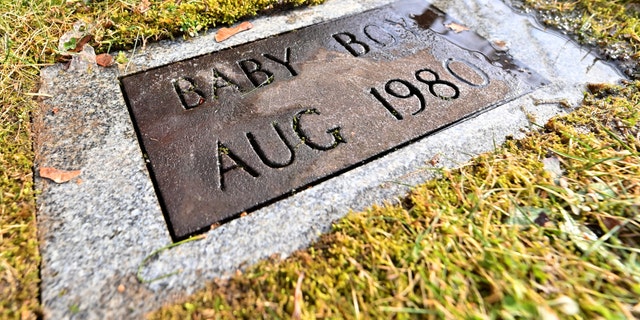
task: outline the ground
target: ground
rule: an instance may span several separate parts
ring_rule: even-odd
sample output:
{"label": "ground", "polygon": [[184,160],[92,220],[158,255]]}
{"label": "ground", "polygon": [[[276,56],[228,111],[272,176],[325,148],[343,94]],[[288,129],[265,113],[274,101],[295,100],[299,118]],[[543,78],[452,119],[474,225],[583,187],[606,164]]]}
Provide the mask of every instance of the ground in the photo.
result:
{"label": "ground", "polygon": [[[227,280],[211,282],[205,290],[149,316],[155,318],[295,317],[387,318],[428,317],[510,318],[521,317],[627,318],[640,317],[640,265],[636,258],[640,250],[640,198],[639,127],[640,81],[631,81],[615,86],[593,84],[585,94],[583,106],[567,116],[553,119],[521,140],[511,140],[492,153],[481,155],[458,170],[443,170],[441,179],[416,186],[401,205],[378,207],[351,214],[334,224],[333,231],[320,239],[318,243],[287,258],[264,261]],[[38,254],[33,183],[33,154],[30,118],[37,105],[38,70],[64,55],[58,50],[58,40],[77,20],[85,21],[93,36],[90,42],[99,52],[113,52],[133,46],[137,39],[145,43],[167,37],[194,36],[204,29],[293,5],[312,4],[322,1],[230,0],[180,1],[168,0],[94,1],[72,0],[1,1],[0,6],[0,57],[3,66],[0,75],[0,288],[0,318],[36,318],[41,314],[38,298]],[[527,0],[516,3],[523,10],[531,10],[550,26],[560,28],[601,53],[604,58],[615,60],[626,74],[637,79],[640,47],[640,8],[635,1],[580,0],[570,1]]]}

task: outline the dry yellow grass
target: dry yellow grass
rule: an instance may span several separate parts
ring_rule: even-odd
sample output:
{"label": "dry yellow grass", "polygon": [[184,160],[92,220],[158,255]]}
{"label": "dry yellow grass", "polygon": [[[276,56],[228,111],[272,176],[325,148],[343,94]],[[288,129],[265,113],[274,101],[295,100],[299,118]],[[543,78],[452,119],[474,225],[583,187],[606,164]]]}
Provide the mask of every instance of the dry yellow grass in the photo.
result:
{"label": "dry yellow grass", "polygon": [[183,35],[188,36],[217,24],[230,23],[276,5],[296,5],[320,2],[316,0],[289,0],[285,1],[269,0],[232,1],[218,0],[185,0],[181,1],[167,0],[95,1],[73,0],[0,0],[0,118],[0,318],[37,318],[40,313],[38,297],[39,273],[39,259],[35,218],[35,197],[33,189],[33,166],[34,154],[32,149],[31,116],[37,105],[35,100],[40,68],[55,61],[59,38],[72,28],[74,22],[81,20],[88,24],[93,39],[90,43],[99,53],[132,46],[136,40],[158,39]]}
{"label": "dry yellow grass", "polygon": [[[349,215],[335,224],[332,231],[310,248],[297,252],[287,259],[265,261],[228,280],[215,282],[182,303],[167,307],[152,315],[152,319],[290,318],[298,308],[302,319],[326,318],[373,319],[397,318],[456,319],[574,318],[581,319],[631,319],[640,315],[640,218],[640,81],[620,87],[593,86],[594,93],[587,95],[583,106],[568,116],[552,119],[543,128],[521,140],[511,140],[494,152],[481,155],[460,169],[442,171],[442,178],[416,187],[402,205],[376,207]],[[553,174],[553,163],[559,164],[562,175]]]}
{"label": "dry yellow grass", "polygon": [[[582,317],[628,318],[638,315],[638,225],[639,196],[638,185],[638,82],[619,88],[596,88],[581,111],[548,124],[543,131],[521,141],[511,141],[497,153],[484,155],[458,171],[443,172],[443,178],[415,189],[405,207],[376,207],[362,213],[355,213],[336,224],[334,231],[313,247],[283,261],[267,261],[226,282],[216,284],[185,302],[160,311],[154,317],[201,318],[243,315],[247,317],[289,317],[297,307],[302,317],[406,317],[457,316],[505,318],[573,314],[571,301],[578,303]],[[0,1],[0,236],[0,318],[35,318],[39,316],[38,287],[38,258],[32,178],[33,155],[30,132],[30,114],[36,107],[34,99],[40,67],[54,61],[58,38],[80,19],[92,25],[93,45],[103,52],[132,45],[136,39],[148,40],[191,34],[219,23],[227,23],[275,4],[276,0],[233,1],[147,0],[116,1],[50,0],[16,1]],[[611,56],[628,57],[637,67],[639,38],[638,9],[634,0],[606,0],[548,1],[532,0],[527,4],[557,15],[583,40],[604,48]],[[554,181],[541,166],[541,159],[556,157],[566,171],[562,180]],[[584,241],[585,229],[570,229],[587,226],[601,233],[598,241]],[[542,226],[532,223],[543,211],[550,221]],[[313,3],[317,1],[291,0],[290,4]]]}

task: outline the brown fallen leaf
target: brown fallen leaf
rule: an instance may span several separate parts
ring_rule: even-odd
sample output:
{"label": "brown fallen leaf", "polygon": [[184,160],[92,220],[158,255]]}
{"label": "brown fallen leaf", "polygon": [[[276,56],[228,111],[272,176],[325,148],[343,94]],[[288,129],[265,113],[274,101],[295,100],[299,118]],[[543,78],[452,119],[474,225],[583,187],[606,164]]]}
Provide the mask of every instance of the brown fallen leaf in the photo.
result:
{"label": "brown fallen leaf", "polygon": [[622,224],[622,222],[615,218],[611,217],[604,217],[602,220],[603,225],[608,229],[605,231],[608,231]]}
{"label": "brown fallen leaf", "polygon": [[86,35],[84,36],[76,42],[76,47],[68,51],[78,53],[83,50],[84,46],[90,41],[92,40],[93,36],[91,35]]}
{"label": "brown fallen leaf", "polygon": [[41,167],[39,171],[40,177],[44,178],[49,179],[57,183],[62,183],[67,182],[74,178],[79,176],[82,172],[79,170],[74,170],[70,171],[62,170],[50,167]]}
{"label": "brown fallen leaf", "polygon": [[96,56],[96,63],[100,66],[105,67],[109,67],[113,65],[115,61],[113,57],[109,54],[105,53],[103,53]]}
{"label": "brown fallen leaf", "polygon": [[215,36],[215,41],[217,42],[221,42],[238,33],[244,31],[251,29],[253,26],[250,22],[246,21],[244,22],[243,22],[237,26],[229,28],[223,28],[219,29]]}
{"label": "brown fallen leaf", "polygon": [[439,163],[441,155],[438,153],[439,154],[435,154],[429,161],[429,163],[431,166],[435,166]]}
{"label": "brown fallen leaf", "polygon": [[151,4],[149,0],[142,0],[140,4],[134,8],[134,13],[139,14],[143,14],[149,10]]}
{"label": "brown fallen leaf", "polygon": [[463,25],[458,24],[454,22],[453,22],[449,24],[445,24],[445,26],[456,33],[459,33],[465,31],[470,30],[469,28]]}
{"label": "brown fallen leaf", "polygon": [[72,58],[72,56],[67,54],[63,54],[59,55],[57,55],[56,54],[55,61],[61,63],[65,63],[69,62]]}
{"label": "brown fallen leaf", "polygon": [[496,49],[501,50],[506,50],[508,49],[508,45],[506,41],[500,40],[494,40],[493,43],[496,48]]}
{"label": "brown fallen leaf", "polygon": [[218,312],[214,309],[202,309],[204,310],[200,310],[199,313],[204,319],[214,319],[217,314],[218,316]]}

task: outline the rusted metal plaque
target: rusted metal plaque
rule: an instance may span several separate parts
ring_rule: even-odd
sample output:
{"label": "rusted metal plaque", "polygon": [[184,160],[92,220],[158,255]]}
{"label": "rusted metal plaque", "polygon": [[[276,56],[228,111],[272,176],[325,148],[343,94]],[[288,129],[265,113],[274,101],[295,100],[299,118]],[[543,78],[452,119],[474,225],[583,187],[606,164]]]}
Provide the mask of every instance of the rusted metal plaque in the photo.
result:
{"label": "rusted metal plaque", "polygon": [[172,64],[121,78],[121,84],[144,151],[148,157],[151,172],[173,239],[180,239],[270,203],[303,188],[366,162],[460,120],[529,92],[546,82],[539,75],[514,61],[487,41],[423,1],[403,1],[397,4]]}

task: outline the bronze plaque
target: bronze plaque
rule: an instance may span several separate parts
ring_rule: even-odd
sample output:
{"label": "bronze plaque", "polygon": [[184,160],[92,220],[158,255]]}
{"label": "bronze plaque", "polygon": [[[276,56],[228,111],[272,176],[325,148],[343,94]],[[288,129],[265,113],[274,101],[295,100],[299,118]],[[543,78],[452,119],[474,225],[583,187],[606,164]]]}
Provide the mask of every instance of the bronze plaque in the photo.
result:
{"label": "bronze plaque", "polygon": [[516,98],[545,84],[545,80],[478,35],[424,1],[403,1],[392,5],[149,70],[121,78],[121,83],[170,231],[176,241],[271,203],[302,189],[360,165],[473,115]]}

